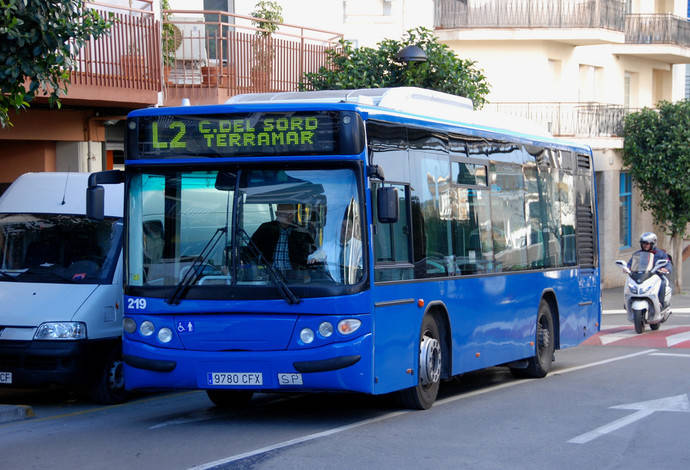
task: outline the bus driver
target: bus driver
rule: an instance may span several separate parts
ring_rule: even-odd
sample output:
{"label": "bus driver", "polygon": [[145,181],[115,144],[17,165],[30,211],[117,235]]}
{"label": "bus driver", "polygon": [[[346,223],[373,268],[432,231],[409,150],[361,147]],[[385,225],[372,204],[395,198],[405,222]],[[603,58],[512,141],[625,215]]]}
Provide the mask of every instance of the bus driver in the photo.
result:
{"label": "bus driver", "polygon": [[265,258],[272,263],[273,267],[284,273],[296,269],[303,269],[314,261],[308,259],[309,255],[316,250],[313,238],[307,231],[295,224],[296,207],[292,204],[279,203],[276,210],[276,220],[261,224],[251,237],[251,241],[255,244]]}

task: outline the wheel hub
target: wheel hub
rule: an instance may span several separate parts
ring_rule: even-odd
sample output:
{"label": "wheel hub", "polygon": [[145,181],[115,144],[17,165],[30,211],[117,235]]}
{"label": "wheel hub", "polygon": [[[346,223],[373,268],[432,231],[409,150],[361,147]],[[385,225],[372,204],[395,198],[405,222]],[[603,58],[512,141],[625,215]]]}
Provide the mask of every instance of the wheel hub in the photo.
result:
{"label": "wheel hub", "polygon": [[441,349],[440,342],[436,339],[425,335],[420,345],[420,377],[422,385],[429,385],[437,382],[440,380],[441,372]]}
{"label": "wheel hub", "polygon": [[538,338],[539,344],[539,348],[543,350],[549,347],[551,340],[550,336],[549,331],[548,329],[543,327],[540,324],[539,330],[539,334]]}
{"label": "wheel hub", "polygon": [[108,374],[108,385],[111,390],[118,390],[124,388],[124,375],[122,369],[122,361],[114,361],[111,365]]}

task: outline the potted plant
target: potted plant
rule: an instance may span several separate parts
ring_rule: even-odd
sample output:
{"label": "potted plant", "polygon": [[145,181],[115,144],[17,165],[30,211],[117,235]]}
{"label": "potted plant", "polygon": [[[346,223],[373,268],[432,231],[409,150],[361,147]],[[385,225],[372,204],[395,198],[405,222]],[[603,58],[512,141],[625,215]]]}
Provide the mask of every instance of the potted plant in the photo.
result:
{"label": "potted plant", "polygon": [[256,91],[270,91],[275,52],[273,48],[272,39],[271,35],[279,29],[279,23],[283,23],[282,8],[275,0],[260,0],[256,3],[254,11],[250,15],[257,19],[252,21],[253,25],[257,27],[256,35],[253,50],[252,64],[250,70],[252,85]]}
{"label": "potted plant", "polygon": [[169,0],[161,0],[161,18],[163,19],[162,32],[162,54],[164,77],[166,83],[169,81],[170,73],[174,67],[176,58],[176,52],[182,41],[182,33],[178,27],[170,21],[170,16],[168,12],[169,8]]}

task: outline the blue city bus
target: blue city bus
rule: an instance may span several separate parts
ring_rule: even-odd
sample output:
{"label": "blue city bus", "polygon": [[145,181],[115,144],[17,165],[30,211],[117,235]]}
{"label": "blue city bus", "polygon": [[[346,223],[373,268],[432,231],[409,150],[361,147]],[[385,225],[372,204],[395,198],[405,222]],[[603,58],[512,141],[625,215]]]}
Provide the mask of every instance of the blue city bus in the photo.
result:
{"label": "blue city bus", "polygon": [[550,370],[556,349],[575,346],[599,330],[601,302],[592,154],[590,148],[558,141],[535,125],[473,110],[467,99],[415,88],[238,95],[222,105],[151,108],[130,113],[127,120],[125,173],[103,172],[92,177],[87,197],[90,215],[98,217],[100,184],[126,180],[125,307],[123,354],[127,389],[203,389],[217,406],[233,407],[246,403],[255,392],[350,391],[371,394],[395,393],[406,408],[427,409],[435,402],[441,381],[466,372],[498,365],[507,366],[518,377],[544,377]]}

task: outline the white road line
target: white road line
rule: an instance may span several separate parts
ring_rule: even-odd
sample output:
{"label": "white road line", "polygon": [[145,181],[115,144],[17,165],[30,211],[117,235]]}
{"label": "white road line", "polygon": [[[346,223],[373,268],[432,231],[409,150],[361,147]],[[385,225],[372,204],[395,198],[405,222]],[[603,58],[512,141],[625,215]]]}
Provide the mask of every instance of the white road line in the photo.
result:
{"label": "white road line", "polygon": [[671,347],[675,345],[686,341],[690,341],[690,331],[685,332],[672,335],[666,336],[667,347]]}
{"label": "white road line", "polygon": [[659,352],[657,353],[653,353],[649,355],[656,356],[662,356],[677,357],[681,357],[690,358],[690,354],[674,353],[663,353]]}
{"label": "white road line", "polygon": [[653,414],[655,410],[651,409],[647,409],[645,410],[640,410],[630,415],[626,416],[594,430],[580,435],[568,441],[568,443],[583,444],[603,435],[607,434],[634,422]]}
{"label": "white road line", "polygon": [[[602,315],[608,315],[625,314],[627,310],[621,309],[605,309],[607,310],[602,310]],[[672,306],[671,310],[673,313],[673,315],[680,314],[690,314],[690,308],[673,308]]]}
{"label": "white road line", "polygon": [[[412,410],[404,410],[385,414],[378,417],[365,420],[359,422],[304,436],[228,457],[189,468],[188,470],[206,470],[264,453],[329,436],[342,432],[407,414],[413,412]],[[436,402],[436,406],[444,405],[449,403],[525,383],[536,379],[524,379],[493,386],[456,396],[443,399]],[[656,348],[635,353],[568,368],[553,372],[548,376],[559,375],[634,357],[655,352]]]}

